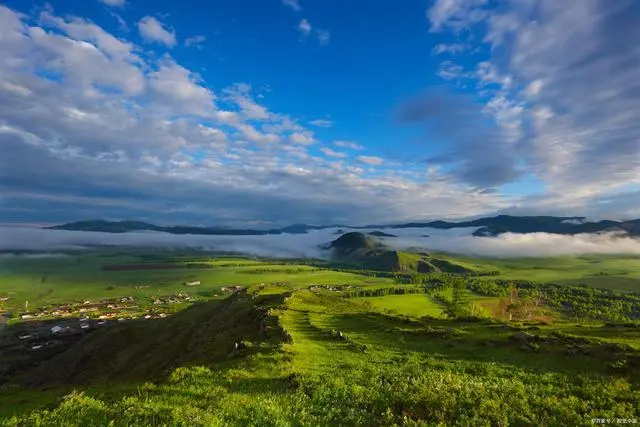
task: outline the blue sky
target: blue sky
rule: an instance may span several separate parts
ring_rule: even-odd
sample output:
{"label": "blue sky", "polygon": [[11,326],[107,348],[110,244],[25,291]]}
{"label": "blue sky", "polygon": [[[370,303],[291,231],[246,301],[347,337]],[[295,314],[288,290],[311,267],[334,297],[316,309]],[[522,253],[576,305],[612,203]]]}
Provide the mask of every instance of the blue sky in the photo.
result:
{"label": "blue sky", "polygon": [[46,223],[93,218],[133,218],[159,222],[267,226],[299,222],[324,223],[363,223],[463,217],[500,213],[581,215],[613,218],[640,217],[640,110],[639,61],[632,47],[640,34],[634,23],[640,8],[632,1],[610,2],[590,0],[561,7],[551,0],[442,0],[426,1],[250,0],[190,2],[127,0],[3,1],[0,5],[0,72],[7,77],[0,89],[0,141],[9,154],[0,159],[0,222]]}

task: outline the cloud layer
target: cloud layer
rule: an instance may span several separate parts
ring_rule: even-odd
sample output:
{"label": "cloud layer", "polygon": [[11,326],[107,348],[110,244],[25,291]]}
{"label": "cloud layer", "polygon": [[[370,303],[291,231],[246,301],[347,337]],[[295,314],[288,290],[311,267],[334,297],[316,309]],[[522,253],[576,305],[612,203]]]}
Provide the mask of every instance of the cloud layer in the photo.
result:
{"label": "cloud layer", "polygon": [[[443,58],[438,75],[447,83],[474,95],[473,103],[457,99],[442,101],[428,94],[421,98],[410,100],[403,106],[401,119],[422,123],[440,139],[449,142],[447,153],[437,161],[452,165],[455,173],[462,181],[481,186],[494,186],[510,182],[524,174],[537,179],[543,187],[545,194],[522,202],[546,206],[581,207],[592,212],[623,211],[630,216],[636,215],[640,207],[637,200],[629,210],[630,201],[619,207],[605,200],[619,200],[637,190],[640,183],[640,102],[640,57],[635,46],[640,38],[640,4],[632,0],[613,2],[598,0],[559,2],[552,0],[508,0],[497,4],[484,0],[437,0],[427,11],[431,32],[455,41],[435,46],[434,52]],[[457,130],[453,122],[461,124]]]}
{"label": "cloud layer", "polygon": [[[0,6],[0,216],[2,222],[55,223],[92,218],[141,220],[209,225],[276,226],[297,223],[376,223],[472,216],[489,213],[585,215],[591,217],[640,217],[640,60],[632,42],[640,38],[637,20],[640,8],[636,2],[586,0],[565,5],[551,0],[504,1],[500,8],[483,0],[436,0],[423,19],[432,36],[442,38],[424,54],[441,62],[436,71],[447,89],[431,89],[408,96],[396,109],[388,105],[399,126],[419,125],[430,153],[402,161],[402,141],[388,140],[395,159],[374,151],[367,140],[352,141],[335,131],[329,110],[307,118],[295,111],[278,111],[266,102],[268,91],[234,79],[214,87],[202,77],[202,70],[178,61],[180,48],[206,46],[207,38],[175,30],[168,16],[148,15],[137,21],[139,34],[109,31],[84,17],[57,14],[51,7],[28,14]],[[329,44],[330,32],[317,28],[297,1],[283,0],[282,12],[293,16],[291,32],[298,28],[317,44]],[[129,2],[110,0],[102,3],[129,8]],[[518,193],[503,185],[521,186]]]}
{"label": "cloud layer", "polygon": [[176,44],[176,33],[171,29],[167,28],[164,24],[154,17],[150,16],[144,16],[138,23],[138,27],[141,37],[148,42],[154,42],[166,45],[168,47],[174,47]]}
{"label": "cloud layer", "polygon": [[[225,87],[214,89],[197,72],[177,62],[166,49],[177,44],[177,37],[169,26],[148,15],[140,21],[140,31],[159,53],[110,33],[87,19],[71,16],[60,17],[49,9],[30,17],[0,5],[0,128],[0,143],[4,149],[0,161],[0,216],[4,222],[43,222],[52,223],[91,218],[127,218],[210,225],[283,225],[295,222],[374,222],[442,216],[471,215],[506,206],[500,198],[454,182],[435,169],[398,168],[365,151],[364,144],[348,141],[334,141],[341,151],[333,150],[297,117],[273,111],[258,101],[260,93],[245,82],[231,82]],[[328,126],[330,121],[315,121],[315,126]]]}
{"label": "cloud layer", "polygon": [[[98,245],[109,245],[156,248],[175,248],[186,247],[238,252],[254,255],[274,257],[306,257],[327,258],[329,253],[318,248],[336,238],[336,228],[312,231],[307,234],[290,234],[255,236],[223,236],[177,235],[153,232],[116,234],[12,227],[0,227],[0,249],[51,251],[80,248]],[[384,243],[396,249],[423,249],[429,251],[441,251],[474,256],[493,258],[542,257],[583,254],[629,254],[640,255],[640,240],[612,235],[581,235],[567,236],[544,233],[522,234],[504,234],[493,238],[471,236],[474,229],[441,230],[425,228],[407,229],[385,229],[397,237],[393,238],[383,238]],[[372,230],[357,230],[366,233]]]}

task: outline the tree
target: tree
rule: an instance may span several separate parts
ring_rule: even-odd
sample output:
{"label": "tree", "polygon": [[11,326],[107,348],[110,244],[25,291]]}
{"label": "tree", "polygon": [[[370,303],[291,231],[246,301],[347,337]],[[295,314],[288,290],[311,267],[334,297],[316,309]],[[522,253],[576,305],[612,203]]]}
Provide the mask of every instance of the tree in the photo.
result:
{"label": "tree", "polygon": [[449,317],[456,317],[469,314],[471,303],[471,297],[464,281],[459,279],[457,280],[452,280],[452,300],[447,313]]}
{"label": "tree", "polygon": [[500,309],[503,317],[508,317],[508,320],[531,320],[538,312],[543,303],[543,294],[538,290],[534,290],[527,293],[523,296],[520,295],[517,288],[512,285],[508,286],[508,295],[500,300]]}
{"label": "tree", "polygon": [[508,315],[508,320],[512,320],[514,307],[518,300],[518,290],[511,282],[507,287],[507,296],[500,299],[500,312],[503,317],[507,317]]}

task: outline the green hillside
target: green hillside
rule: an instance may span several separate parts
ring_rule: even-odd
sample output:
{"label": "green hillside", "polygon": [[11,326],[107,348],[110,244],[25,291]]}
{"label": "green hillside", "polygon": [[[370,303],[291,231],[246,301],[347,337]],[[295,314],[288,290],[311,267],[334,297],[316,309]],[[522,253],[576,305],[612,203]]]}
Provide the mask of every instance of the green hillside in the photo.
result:
{"label": "green hillside", "polygon": [[[250,259],[193,254],[94,251],[61,258],[8,258],[0,261],[5,277],[0,283],[1,308],[12,316],[7,325],[0,326],[0,426],[334,426],[403,426],[585,425],[595,418],[640,418],[640,293],[528,281],[529,272],[582,276],[586,263],[631,275],[638,273],[637,257],[595,257],[536,260],[487,260],[389,250],[374,244],[366,250],[379,267],[397,269],[398,274],[383,275],[379,270],[334,271],[330,263],[320,266],[315,261]],[[115,310],[105,325],[70,338],[66,345],[50,351],[33,345],[63,339],[54,337],[19,338],[29,331],[48,331],[53,324],[79,324],[81,316],[91,317],[92,324]],[[417,283],[404,281],[403,272],[424,268],[434,269]],[[63,300],[76,311],[65,315],[38,317],[38,311],[64,307]],[[116,302],[88,314],[80,311],[107,295]],[[160,263],[196,265],[197,269],[137,269]],[[460,269],[499,273],[496,277],[441,273]],[[185,293],[197,296],[194,302],[170,301]],[[131,266],[131,271],[103,270],[103,265]],[[126,296],[136,297],[128,309],[119,299]],[[23,318],[25,298],[29,300],[30,318]],[[189,280],[202,281],[195,287],[184,285]]]}
{"label": "green hillside", "polygon": [[[240,354],[233,346],[238,339],[250,346],[243,354],[262,351],[282,339],[282,332],[275,319],[268,316],[264,305],[283,300],[283,295],[252,297],[239,292],[222,301],[214,301],[194,305],[168,318],[149,321],[144,319],[118,324],[99,330],[83,339],[68,350],[35,366],[14,378],[16,382],[30,387],[37,386],[84,384],[108,381],[135,381],[162,378],[179,366],[196,365],[210,366],[227,361]],[[23,364],[22,369],[30,367]]]}
{"label": "green hillside", "polygon": [[[17,398],[0,391],[3,402],[15,402],[13,416],[0,421],[7,426],[76,426],[99,425],[128,426],[185,425],[194,426],[297,425],[303,426],[474,425],[583,425],[585,420],[603,416],[615,418],[640,416],[638,373],[640,352],[622,341],[638,343],[637,330],[584,324],[547,326],[536,323],[504,323],[488,319],[423,317],[417,305],[409,309],[410,317],[394,313],[392,302],[367,304],[367,298],[342,298],[335,294],[305,290],[268,297],[259,296],[265,288],[252,295],[236,295],[221,305],[204,305],[176,316],[175,322],[150,321],[142,330],[124,326],[83,341],[56,359],[57,374],[42,367],[22,376],[32,385],[76,384],[74,390],[59,388],[65,397],[56,401],[51,388],[24,390]],[[20,411],[20,406],[39,396],[47,407],[34,411]],[[429,316],[443,316],[432,300],[425,299],[425,309]],[[259,319],[269,312],[267,335],[263,338]],[[242,350],[233,348],[239,333],[248,347]]]}
{"label": "green hillside", "polygon": [[391,272],[410,273],[437,273],[474,274],[476,270],[467,266],[442,258],[437,258],[424,253],[417,253],[390,249],[380,241],[369,235],[358,232],[350,232],[343,235],[331,242],[326,248],[333,250],[333,257],[335,261],[351,263],[371,270]]}

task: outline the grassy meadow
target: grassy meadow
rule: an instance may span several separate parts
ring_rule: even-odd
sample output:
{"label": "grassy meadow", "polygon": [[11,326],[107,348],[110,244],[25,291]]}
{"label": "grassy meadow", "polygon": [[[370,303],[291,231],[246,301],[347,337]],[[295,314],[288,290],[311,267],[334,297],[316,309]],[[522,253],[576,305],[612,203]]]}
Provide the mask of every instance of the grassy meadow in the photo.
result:
{"label": "grassy meadow", "polygon": [[524,279],[534,281],[564,283],[574,285],[582,284],[599,288],[635,292],[640,292],[640,256],[624,255],[599,255],[567,256],[548,258],[481,259],[462,256],[440,255],[453,259],[459,264],[472,268],[489,270],[498,272],[497,277],[508,279]]}
{"label": "grassy meadow", "polygon": [[398,314],[419,318],[426,316],[437,317],[444,317],[444,312],[442,306],[429,295],[419,294],[409,294],[405,295],[387,295],[378,297],[364,298],[355,298],[352,300],[360,301],[371,306],[373,310]]}
{"label": "grassy meadow", "polygon": [[[222,287],[240,285],[248,286],[259,283],[281,283],[282,289],[290,289],[315,283],[328,284],[392,283],[389,279],[367,277],[341,272],[314,268],[308,265],[291,263],[283,265],[260,260],[240,259],[236,257],[207,259],[204,263],[207,267],[145,270],[103,271],[104,266],[135,264],[149,262],[145,254],[113,254],[109,252],[98,251],[77,255],[66,255],[44,258],[0,258],[0,297],[4,295],[11,297],[3,304],[6,310],[22,310],[26,301],[30,309],[40,305],[125,296],[144,298],[181,292],[191,292],[207,298],[219,293]],[[188,288],[184,283],[200,280],[200,285]],[[181,264],[184,257],[169,257],[170,261]],[[168,257],[164,254],[160,260],[164,260]]]}
{"label": "grassy meadow", "polygon": [[[486,271],[500,271],[496,276],[475,278],[473,291],[464,293],[469,312],[461,316],[449,314],[456,288],[433,277],[438,286],[399,283],[391,277],[376,277],[322,268],[304,261],[249,259],[221,255],[118,253],[102,250],[58,258],[0,258],[0,296],[10,297],[0,307],[15,314],[29,300],[29,307],[129,295],[145,301],[157,296],[187,291],[199,298],[168,318],[119,322],[88,335],[65,351],[16,373],[0,389],[0,425],[17,426],[160,425],[209,426],[358,426],[429,426],[433,425],[494,426],[514,425],[529,426],[591,425],[594,418],[640,420],[640,307],[634,298],[639,289],[617,278],[636,280],[640,271],[639,259],[619,257],[578,257],[546,260],[492,260],[446,257],[466,266],[480,266]],[[509,321],[497,314],[502,300],[510,291],[503,282],[511,280],[563,283],[545,302],[537,317]],[[103,266],[148,264],[193,264],[190,268],[112,271]],[[594,306],[586,320],[577,321],[565,304]],[[572,286],[601,272],[603,291]],[[608,322],[601,307],[609,307],[626,321]],[[0,338],[29,322],[17,320],[0,330]],[[247,285],[247,292],[224,293],[221,287]],[[520,289],[523,300],[533,289],[527,283]],[[0,361],[10,361],[16,356],[0,353]],[[184,286],[188,281],[201,281],[199,286]]]}

